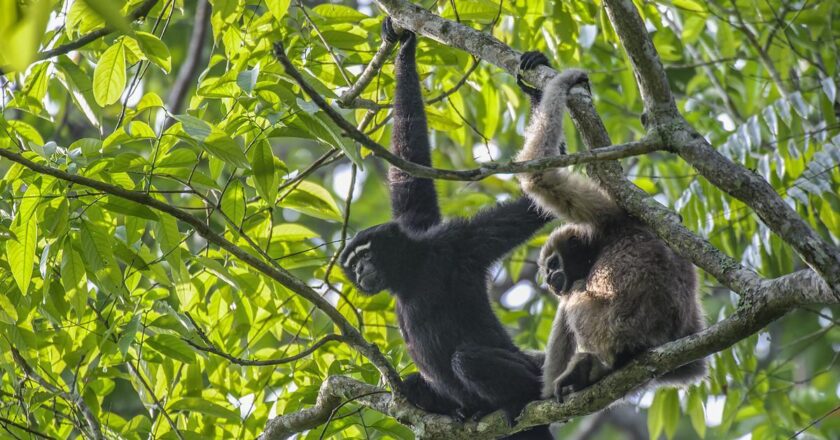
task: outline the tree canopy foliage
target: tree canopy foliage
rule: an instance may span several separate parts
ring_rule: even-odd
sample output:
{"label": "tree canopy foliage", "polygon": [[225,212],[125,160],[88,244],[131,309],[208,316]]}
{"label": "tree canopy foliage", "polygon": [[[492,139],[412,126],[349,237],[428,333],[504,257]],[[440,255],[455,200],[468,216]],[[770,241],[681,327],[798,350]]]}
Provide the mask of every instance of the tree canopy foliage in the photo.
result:
{"label": "tree canopy foliage", "polygon": [[[0,150],[24,159],[0,159],[0,438],[255,438],[271,418],[313,407],[327,376],[343,376],[386,389],[388,369],[404,375],[415,370],[399,332],[390,295],[359,296],[336,265],[334,258],[354,232],[390,219],[384,162],[343,132],[274,58],[273,43],[281,42],[301,76],[347,120],[380,144],[388,146],[394,81],[392,59],[379,34],[383,2],[275,0],[0,0]],[[783,201],[840,255],[840,95],[838,91],[840,4],[830,1],[635,1],[682,115],[723,157],[767,181]],[[619,411],[575,418],[557,428],[563,437],[597,429],[605,439],[619,432],[671,438],[831,438],[840,432],[840,336],[837,306],[804,305],[709,358],[710,373],[704,381],[681,390],[665,388],[631,398],[636,408],[622,424]],[[648,132],[639,119],[645,109],[636,73],[602,2],[531,0],[425,0],[414,3],[445,19],[467,25],[519,51],[543,50],[558,69],[574,65],[590,72],[592,100],[614,145],[641,140]],[[508,72],[449,41],[419,36],[418,60],[437,169],[466,170],[509,161],[521,145],[529,104]],[[663,150],[622,159],[625,176],[654,200],[679,214],[686,228],[762,278],[773,279],[807,268],[799,252],[747,203],[714,183],[684,158]],[[535,275],[535,254],[547,236],[548,228],[500,262],[490,275],[493,308],[522,348],[543,349],[557,304]],[[411,427],[365,403],[346,398],[300,438],[412,438]],[[437,180],[443,214],[462,217],[520,192],[512,174],[492,173],[479,181]],[[704,271],[700,290],[710,325],[736,312],[741,296]],[[572,123],[566,126],[570,152],[588,150]]]}

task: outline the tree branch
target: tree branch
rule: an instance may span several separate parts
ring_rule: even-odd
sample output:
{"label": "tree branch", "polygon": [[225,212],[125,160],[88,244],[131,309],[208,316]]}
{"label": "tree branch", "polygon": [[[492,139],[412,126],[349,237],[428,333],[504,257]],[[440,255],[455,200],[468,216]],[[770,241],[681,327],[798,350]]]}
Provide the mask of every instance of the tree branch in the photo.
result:
{"label": "tree branch", "polygon": [[342,93],[338,100],[339,105],[343,107],[356,107],[361,106],[360,102],[357,98],[378,73],[386,61],[394,46],[394,43],[383,40],[370,62],[356,80],[346,91]]}
{"label": "tree branch", "polygon": [[209,27],[209,21],[211,5],[208,0],[199,0],[196,6],[195,18],[191,36],[188,46],[185,59],[180,68],[168,98],[167,109],[170,114],[176,114],[181,113],[184,100],[203,58],[204,41]]}
{"label": "tree branch", "polygon": [[[64,44],[53,49],[42,52],[37,55],[37,60],[43,60],[67,53],[80,48],[98,39],[115,32],[115,30],[107,26],[88,33],[80,37],[76,40]],[[131,12],[127,17],[127,21],[132,22],[145,17],[159,0],[146,0]]]}

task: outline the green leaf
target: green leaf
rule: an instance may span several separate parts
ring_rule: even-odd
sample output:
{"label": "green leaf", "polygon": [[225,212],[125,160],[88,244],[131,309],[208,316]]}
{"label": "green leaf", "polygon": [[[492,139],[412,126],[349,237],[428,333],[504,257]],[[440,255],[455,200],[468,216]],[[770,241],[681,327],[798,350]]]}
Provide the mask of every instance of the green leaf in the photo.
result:
{"label": "green leaf", "polygon": [[160,168],[174,167],[172,168],[194,166],[197,159],[196,153],[189,149],[183,148],[178,148],[170,151],[158,160],[156,166]]}
{"label": "green leaf", "polygon": [[202,147],[211,155],[235,167],[240,168],[250,169],[250,164],[242,149],[238,143],[225,133],[218,129],[210,126],[207,122],[189,115],[175,115],[174,118],[180,122],[187,135],[199,142]]}
{"label": "green leaf", "polygon": [[240,422],[240,417],[239,412],[224,407],[218,404],[214,403],[202,398],[186,397],[175,402],[170,406],[170,410],[192,412],[198,412],[213,417],[227,419],[233,422]]}
{"label": "green leaf", "polygon": [[311,9],[318,15],[331,21],[356,23],[362,20],[370,17],[354,9],[347,6],[335,4],[321,4]]}
{"label": "green leaf", "polygon": [[665,397],[662,408],[663,416],[664,430],[669,440],[674,438],[679,423],[680,415],[680,407],[677,389],[673,388],[665,388],[659,392],[663,392]]}
{"label": "green leaf", "polygon": [[22,294],[26,294],[31,280],[35,259],[35,255],[37,239],[37,220],[33,215],[29,219],[25,220],[21,218],[16,219],[9,231],[14,235],[6,241],[5,247],[8,263],[11,269],[12,275]]}
{"label": "green leaf", "polygon": [[266,141],[262,141],[254,144],[251,164],[255,182],[255,187],[260,197],[268,203],[273,203],[277,196],[277,182],[275,170],[274,156],[270,144]]}
{"label": "green leaf", "polygon": [[104,206],[109,211],[125,215],[137,217],[152,221],[156,221],[159,218],[157,214],[146,206],[115,196],[109,196]]}
{"label": "green leaf", "polygon": [[133,35],[142,51],[148,59],[160,67],[166,72],[169,73],[171,69],[171,57],[170,52],[166,44],[161,41],[158,37],[150,33],[142,32],[137,32]]}
{"label": "green leaf", "polygon": [[202,144],[207,152],[226,163],[238,168],[250,169],[251,165],[237,142],[221,131],[213,131],[204,143]]}
{"label": "green leaf", "polygon": [[0,5],[0,43],[0,60],[5,67],[9,66],[16,71],[21,72],[34,60],[49,21],[50,12],[53,8],[50,0],[36,0],[27,2],[3,1]]}
{"label": "green leaf", "polygon": [[88,291],[86,285],[86,274],[82,258],[79,254],[68,241],[64,246],[60,271],[62,284],[69,299],[71,307],[75,310],[78,316],[82,316],[88,309],[87,305]]}
{"label": "green leaf", "polygon": [[253,69],[240,72],[237,76],[236,83],[244,92],[250,95],[254,89],[259,75],[259,65]]}
{"label": "green leaf", "polygon": [[280,20],[286,13],[288,9],[290,4],[290,0],[266,0],[266,2],[268,9],[272,15],[276,20]]}
{"label": "green leaf", "polygon": [[108,228],[88,221],[82,221],[80,228],[81,235],[79,242],[81,246],[81,253],[86,267],[94,274],[99,282],[100,287],[108,293],[120,293],[124,292],[122,274],[114,256],[113,247],[110,241],[112,237],[108,234]]}
{"label": "green leaf", "polygon": [[692,426],[700,438],[705,438],[706,429],[705,414],[705,410],[698,387],[693,387],[689,394],[688,398],[687,409]]}
{"label": "green leaf", "polygon": [[330,193],[326,189],[315,183],[308,181],[302,181],[290,194],[283,199],[281,206],[295,210],[317,218],[328,220],[342,221],[342,217],[341,212]]}
{"label": "green leaf", "polygon": [[229,164],[235,167],[240,168],[250,169],[250,165],[242,149],[238,143],[226,134],[220,131],[214,130],[202,145],[208,153]]}
{"label": "green leaf", "polygon": [[648,423],[649,438],[652,440],[658,439],[664,428],[664,412],[663,412],[665,401],[665,397],[663,392],[660,389],[655,395],[652,403],[648,410],[647,425]]}
{"label": "green leaf", "polygon": [[148,92],[141,98],[136,107],[137,112],[152,108],[164,108],[165,104],[158,94],[152,92]]}
{"label": "green leaf", "polygon": [[122,14],[119,7],[120,3],[109,0],[82,0],[88,7],[104,20],[107,25],[123,33],[127,34],[132,32],[129,22],[126,19]]}
{"label": "green leaf", "polygon": [[234,180],[228,187],[221,199],[221,205],[222,211],[237,227],[241,226],[245,216],[246,204],[244,188],[239,180]]}
{"label": "green leaf", "polygon": [[5,294],[0,294],[0,322],[7,323],[5,324],[15,325],[18,319],[17,311],[12,303],[9,299]]}
{"label": "green leaf", "polygon": [[200,119],[189,115],[184,114],[180,115],[172,115],[177,121],[181,122],[183,130],[191,137],[196,140],[202,142],[208,138],[213,129],[208,123]]}
{"label": "green leaf", "polygon": [[28,187],[21,200],[19,207],[19,217],[22,222],[28,221],[35,213],[39,203],[43,200],[41,197],[41,191],[39,186],[33,184]]}
{"label": "green leaf", "polygon": [[134,342],[136,333],[140,327],[140,315],[134,315],[125,328],[123,332],[118,341],[118,346],[124,358],[126,356],[131,344]]}
{"label": "green leaf", "polygon": [[159,246],[166,259],[172,267],[178,267],[181,263],[181,249],[180,251],[181,237],[176,220],[169,215],[159,217],[155,230],[155,236],[159,241]]}
{"label": "green leaf", "polygon": [[93,80],[94,96],[97,103],[101,106],[105,106],[117,102],[122,94],[126,84],[126,71],[125,50],[123,41],[119,40],[105,51],[98,62],[94,71]]}
{"label": "green leaf", "polygon": [[281,242],[285,241],[290,242],[298,242],[319,236],[318,234],[310,229],[302,225],[293,223],[284,223],[276,226],[272,229],[272,241],[276,240]]}
{"label": "green leaf", "polygon": [[166,334],[158,334],[146,340],[146,344],[163,355],[178,361],[187,363],[191,363],[195,361],[195,355],[191,347],[177,336]]}

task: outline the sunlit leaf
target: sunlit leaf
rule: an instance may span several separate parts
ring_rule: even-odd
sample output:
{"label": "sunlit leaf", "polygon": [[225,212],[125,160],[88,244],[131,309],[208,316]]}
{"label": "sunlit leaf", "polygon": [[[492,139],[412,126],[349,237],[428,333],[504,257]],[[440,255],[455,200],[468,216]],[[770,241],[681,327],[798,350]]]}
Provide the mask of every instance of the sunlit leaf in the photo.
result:
{"label": "sunlit leaf", "polygon": [[168,47],[156,36],[152,34],[144,32],[135,32],[133,36],[136,40],[140,48],[148,59],[161,67],[167,74],[171,68],[171,57]]}
{"label": "sunlit leaf", "polygon": [[101,56],[94,71],[93,80],[93,84],[94,96],[98,105],[103,106],[109,105],[115,103],[120,98],[126,85],[126,68],[125,51],[123,40],[119,40],[108,48]]}
{"label": "sunlit leaf", "polygon": [[6,241],[5,248],[8,263],[11,268],[12,275],[18,287],[23,294],[27,293],[31,278],[34,266],[38,231],[36,218],[33,216],[27,219],[19,218],[12,224],[10,231],[14,236]]}

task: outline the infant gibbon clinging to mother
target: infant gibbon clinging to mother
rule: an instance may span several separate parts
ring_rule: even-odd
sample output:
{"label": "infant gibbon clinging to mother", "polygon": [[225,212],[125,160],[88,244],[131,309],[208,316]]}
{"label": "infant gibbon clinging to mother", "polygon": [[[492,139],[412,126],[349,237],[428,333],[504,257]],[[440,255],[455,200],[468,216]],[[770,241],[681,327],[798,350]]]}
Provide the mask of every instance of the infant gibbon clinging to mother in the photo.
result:
{"label": "infant gibbon clinging to mother", "polygon": [[[696,272],[692,264],[675,253],[645,225],[622,209],[593,180],[564,168],[522,174],[518,176],[524,190],[543,209],[559,217],[566,224],[555,229],[542,249],[539,261],[540,271],[552,292],[559,297],[558,309],[547,346],[543,374],[542,397],[563,400],[564,396],[593,384],[612,371],[621,367],[642,351],[702,330],[705,326],[701,305],[698,298]],[[519,85],[531,97],[533,113],[525,145],[516,160],[524,161],[566,154],[562,124],[568,95],[574,87],[589,87],[586,72],[570,68],[552,79],[543,93],[519,81]],[[705,373],[705,362],[699,359],[663,376],[659,381],[684,383],[697,379]],[[529,52],[522,55],[520,70],[528,70],[549,63],[540,52]]]}

